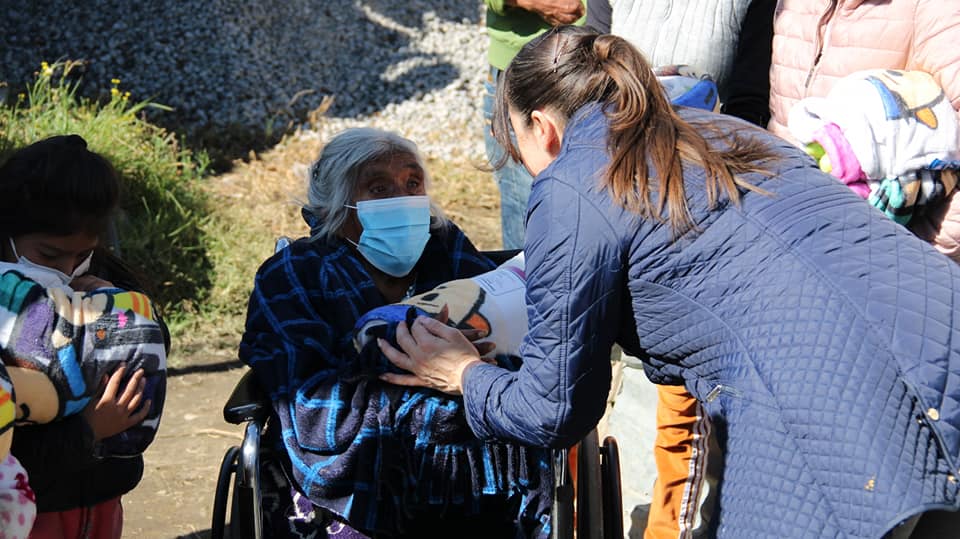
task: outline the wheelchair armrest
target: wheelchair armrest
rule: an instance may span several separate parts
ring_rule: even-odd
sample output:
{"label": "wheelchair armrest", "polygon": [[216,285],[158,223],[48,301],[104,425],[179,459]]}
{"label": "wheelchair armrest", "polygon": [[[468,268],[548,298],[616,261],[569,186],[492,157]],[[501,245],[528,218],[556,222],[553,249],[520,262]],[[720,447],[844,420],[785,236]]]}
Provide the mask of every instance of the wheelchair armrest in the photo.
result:
{"label": "wheelchair armrest", "polygon": [[239,424],[251,421],[265,421],[270,412],[271,403],[257,382],[252,371],[248,371],[242,377],[235,387],[223,410],[224,420],[232,424]]}

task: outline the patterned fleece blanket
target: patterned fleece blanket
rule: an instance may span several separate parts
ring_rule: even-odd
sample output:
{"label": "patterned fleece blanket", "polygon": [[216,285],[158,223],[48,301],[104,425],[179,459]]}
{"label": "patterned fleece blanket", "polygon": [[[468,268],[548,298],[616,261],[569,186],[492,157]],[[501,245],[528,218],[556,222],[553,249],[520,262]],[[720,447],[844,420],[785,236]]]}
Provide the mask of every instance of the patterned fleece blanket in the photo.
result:
{"label": "patterned fleece blanket", "polygon": [[103,379],[122,365],[126,366],[125,382],[137,370],[144,369],[146,383],[144,401],[150,400],[150,411],[140,424],[101,442],[102,456],[133,456],[142,453],[153,439],[158,426],[165,396],[166,353],[163,333],[148,298],[143,294],[113,288],[82,292],[56,287],[45,288],[16,270],[8,269],[0,275],[0,354],[12,384],[8,399],[4,401],[4,389],[0,386],[0,432],[9,427],[11,412],[17,424],[47,423],[82,411],[98,393]]}

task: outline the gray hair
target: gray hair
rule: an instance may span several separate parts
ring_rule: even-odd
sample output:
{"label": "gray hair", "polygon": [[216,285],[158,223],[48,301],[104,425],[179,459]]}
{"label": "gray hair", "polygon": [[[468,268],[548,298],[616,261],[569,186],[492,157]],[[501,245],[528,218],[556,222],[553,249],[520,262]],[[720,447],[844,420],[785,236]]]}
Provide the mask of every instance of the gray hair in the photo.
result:
{"label": "gray hair", "polygon": [[[341,229],[350,214],[346,204],[353,204],[353,197],[363,167],[373,161],[399,153],[412,155],[424,171],[425,189],[430,187],[430,177],[415,143],[393,132],[367,127],[347,129],[337,134],[325,145],[316,161],[308,168],[307,202],[302,207],[322,222],[313,232],[312,240],[331,240]],[[431,213],[434,217],[433,227],[445,226],[447,221],[441,210],[431,201]]]}

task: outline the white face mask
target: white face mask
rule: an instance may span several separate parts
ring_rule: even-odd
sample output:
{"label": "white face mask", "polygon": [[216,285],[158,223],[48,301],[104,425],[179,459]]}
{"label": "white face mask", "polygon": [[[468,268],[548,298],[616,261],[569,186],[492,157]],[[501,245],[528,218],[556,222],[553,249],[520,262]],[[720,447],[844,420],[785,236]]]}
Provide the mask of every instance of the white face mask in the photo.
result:
{"label": "white face mask", "polygon": [[56,269],[41,265],[33,262],[25,257],[18,254],[12,237],[9,240],[14,255],[17,259],[17,264],[23,267],[25,276],[45,287],[68,287],[71,281],[77,277],[83,275],[89,270],[93,253],[92,252],[68,275]]}

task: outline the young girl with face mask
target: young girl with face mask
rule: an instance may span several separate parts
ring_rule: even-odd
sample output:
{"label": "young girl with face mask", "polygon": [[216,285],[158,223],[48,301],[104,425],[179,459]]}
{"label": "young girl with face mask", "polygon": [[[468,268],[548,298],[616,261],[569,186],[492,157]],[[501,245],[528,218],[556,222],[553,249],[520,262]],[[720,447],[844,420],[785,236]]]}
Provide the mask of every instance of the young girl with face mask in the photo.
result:
{"label": "young girl with face mask", "polygon": [[54,136],[14,152],[0,167],[0,317],[0,347],[13,384],[17,418],[11,453],[23,465],[36,496],[37,516],[29,537],[35,539],[75,537],[120,538],[122,527],[120,496],[138,484],[143,472],[142,452],[155,434],[165,391],[165,357],[169,337],[140,287],[133,272],[99,245],[118,200],[120,183],[112,166],[101,156],[88,150],[81,136]]}

